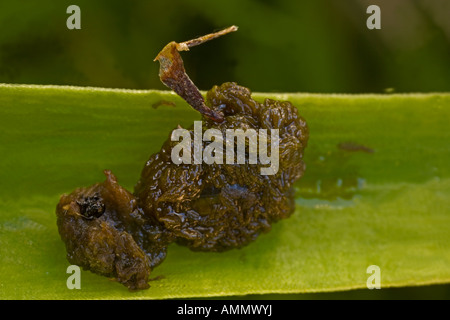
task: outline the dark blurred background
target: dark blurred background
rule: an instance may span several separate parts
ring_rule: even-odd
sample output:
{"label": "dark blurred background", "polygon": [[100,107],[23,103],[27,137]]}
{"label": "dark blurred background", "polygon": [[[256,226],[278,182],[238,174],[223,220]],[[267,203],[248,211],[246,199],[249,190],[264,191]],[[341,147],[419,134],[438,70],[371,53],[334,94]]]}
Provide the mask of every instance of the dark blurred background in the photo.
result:
{"label": "dark blurred background", "polygon": [[[180,1],[108,0],[0,0],[0,83],[72,85],[140,89],[166,89],[160,82],[158,76],[159,64],[152,60],[168,41],[184,41],[234,24],[240,27],[239,31],[194,48],[182,54],[189,75],[201,90],[207,90],[216,84],[228,81],[235,81],[256,91],[280,92],[356,93],[423,92],[450,91],[450,0],[311,0],[307,1],[275,0]],[[369,299],[439,299],[450,298],[450,285],[370,291],[370,290],[301,295],[281,295],[280,298]],[[370,30],[366,27],[367,7],[373,4],[381,7],[381,30]],[[66,28],[67,7],[74,4],[81,8],[81,30],[70,30]],[[275,298],[270,295],[255,298]]]}
{"label": "dark blurred background", "polygon": [[[307,1],[275,0],[180,1],[108,0],[0,0],[0,82],[91,86],[144,89],[165,89],[158,79],[158,63],[152,61],[161,48],[171,40],[181,42],[234,24],[240,27],[238,32],[194,48],[183,56],[188,73],[200,89],[205,90],[225,81],[235,81],[256,91],[347,93],[417,92],[450,91],[450,0],[311,0]],[[381,30],[369,30],[366,26],[367,6],[375,4],[381,7]],[[75,4],[81,8],[81,30],[70,30],[66,28],[67,6]]]}

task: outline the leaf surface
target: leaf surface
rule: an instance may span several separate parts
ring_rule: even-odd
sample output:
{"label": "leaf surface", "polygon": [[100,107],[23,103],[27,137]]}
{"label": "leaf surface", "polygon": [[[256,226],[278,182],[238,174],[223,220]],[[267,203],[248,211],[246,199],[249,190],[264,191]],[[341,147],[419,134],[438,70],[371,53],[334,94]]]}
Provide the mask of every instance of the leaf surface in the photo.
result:
{"label": "leaf surface", "polygon": [[[69,290],[66,285],[68,263],[64,246],[57,232],[55,210],[60,194],[104,180],[102,170],[111,169],[122,185],[132,192],[145,162],[156,151],[177,125],[189,126],[200,116],[177,96],[169,92],[47,86],[0,85],[0,299],[148,299],[225,296],[251,294],[319,292],[366,288],[369,265],[381,267],[381,288],[442,283],[450,283],[450,139],[448,124],[450,117],[450,94],[369,95],[253,94],[259,101],[267,97],[294,102],[310,126],[310,140],[305,156],[307,167],[306,175],[296,184],[296,211],[291,218],[276,223],[270,233],[260,236],[255,242],[244,248],[223,253],[196,253],[176,245],[171,245],[166,260],[152,272],[152,276],[165,278],[150,282],[151,289],[130,293],[123,285],[86,271],[81,272],[81,290]],[[151,107],[162,100],[176,104],[162,104],[156,108]]]}

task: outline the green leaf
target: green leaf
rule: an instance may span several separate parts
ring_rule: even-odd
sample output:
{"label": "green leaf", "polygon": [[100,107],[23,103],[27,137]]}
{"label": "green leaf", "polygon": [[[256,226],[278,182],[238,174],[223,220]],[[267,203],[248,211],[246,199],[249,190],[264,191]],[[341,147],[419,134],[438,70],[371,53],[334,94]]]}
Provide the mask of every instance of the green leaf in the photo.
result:
{"label": "green leaf", "polygon": [[[66,285],[68,263],[64,246],[57,231],[55,208],[61,194],[104,180],[102,169],[112,169],[122,185],[131,191],[149,155],[157,151],[176,125],[188,126],[200,116],[178,97],[170,92],[46,86],[0,85],[0,299],[78,299],[89,298],[108,299],[204,297],[272,293],[293,293],[335,291],[366,287],[369,265],[381,267],[381,288],[442,283],[450,283],[450,148],[450,94],[366,95],[254,94],[257,99],[268,97],[294,102],[310,126],[310,142],[306,152],[307,173],[297,185],[297,209],[293,216],[274,225],[273,230],[245,248],[222,253],[196,253],[176,245],[170,245],[167,259],[151,274],[165,278],[150,282],[151,289],[138,292],[130,292],[122,285],[86,271],[81,272],[81,289],[69,290]],[[155,109],[152,105],[161,100],[174,102],[176,106],[162,105]]]}

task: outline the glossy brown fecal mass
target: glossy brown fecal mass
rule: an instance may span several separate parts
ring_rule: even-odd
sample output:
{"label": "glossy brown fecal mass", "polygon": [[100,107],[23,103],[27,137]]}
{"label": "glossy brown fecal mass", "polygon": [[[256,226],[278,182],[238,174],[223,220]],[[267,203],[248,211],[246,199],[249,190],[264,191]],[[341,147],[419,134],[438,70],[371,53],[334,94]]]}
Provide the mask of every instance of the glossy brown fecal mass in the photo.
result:
{"label": "glossy brown fecal mass", "polygon": [[[205,117],[203,119],[203,130],[214,128],[219,129],[225,138],[225,129],[279,129],[280,143],[280,166],[276,175],[260,175],[261,164],[248,164],[248,156],[245,164],[188,164],[176,165],[171,160],[171,149],[177,143],[168,139],[159,152],[151,156],[142,172],[141,178],[135,189],[138,205],[146,215],[154,217],[158,221],[175,236],[177,242],[199,251],[220,251],[243,246],[254,240],[260,233],[270,230],[270,225],[277,220],[288,217],[293,211],[294,207],[291,187],[293,182],[302,176],[304,169],[302,158],[308,135],[306,123],[297,113],[297,109],[288,102],[281,102],[267,99],[261,104],[252,99],[250,90],[233,83],[226,83],[210,90],[207,95],[207,104],[214,110],[219,110],[225,115],[225,120],[219,124]],[[209,142],[203,142],[204,149]],[[193,128],[189,128],[193,137]],[[194,148],[194,139],[190,139]]]}
{"label": "glossy brown fecal mass", "polygon": [[[174,164],[171,158],[171,150],[178,142],[167,140],[159,152],[152,155],[146,163],[133,195],[120,186],[111,172],[105,170],[106,181],[87,188],[79,188],[69,195],[63,195],[57,208],[58,224],[60,235],[66,246],[69,261],[93,272],[114,278],[131,289],[147,289],[150,271],[165,259],[167,245],[175,242],[196,251],[222,251],[247,245],[261,234],[270,230],[272,223],[290,216],[294,210],[293,183],[302,176],[304,171],[303,152],[308,140],[308,129],[305,121],[291,103],[266,99],[262,104],[252,99],[250,90],[234,83],[226,83],[209,90],[206,103],[212,110],[224,114],[224,120],[219,123],[203,116],[203,130],[214,128],[225,134],[225,129],[279,129],[279,169],[275,175],[261,175],[262,163],[249,164],[247,156],[244,164]],[[203,149],[211,142],[202,142]],[[194,137],[194,130],[190,128],[190,134]]]}
{"label": "glossy brown fecal mass", "polygon": [[[148,282],[150,270],[164,260],[168,241],[164,238],[166,233],[150,221],[137,206],[135,197],[117,183],[116,177],[109,171],[105,170],[106,180],[90,187],[77,189],[69,195],[63,195],[57,207],[57,224],[61,238],[65,243],[69,262],[98,274],[114,278],[131,289],[144,289],[149,287]],[[98,207],[104,207],[103,212],[94,216],[87,214],[91,211],[98,213]]]}

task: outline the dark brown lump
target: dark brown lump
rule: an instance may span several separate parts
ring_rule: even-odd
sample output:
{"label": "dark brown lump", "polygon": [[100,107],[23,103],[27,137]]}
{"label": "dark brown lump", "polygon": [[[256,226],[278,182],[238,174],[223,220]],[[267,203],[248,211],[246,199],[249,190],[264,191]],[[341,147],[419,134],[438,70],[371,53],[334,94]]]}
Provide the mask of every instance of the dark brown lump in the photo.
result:
{"label": "dark brown lump", "polygon": [[255,240],[259,234],[269,231],[272,223],[290,216],[294,209],[292,184],[304,174],[305,166],[302,158],[308,137],[308,129],[306,123],[291,103],[267,99],[261,104],[252,99],[250,90],[233,83],[225,83],[210,90],[207,95],[207,103],[213,109],[219,109],[225,114],[225,120],[219,124],[204,118],[207,128],[216,128],[224,133],[227,128],[279,129],[280,141],[279,147],[280,167],[275,175],[260,175],[261,164],[235,164],[196,164],[176,165],[169,159],[174,142],[167,140],[160,151],[149,158],[133,195],[119,185],[114,175],[109,171],[105,171],[106,181],[87,188],[79,188],[69,195],[63,195],[57,207],[59,233],[66,244],[68,260],[93,272],[114,278],[131,289],[147,289],[150,271],[165,259],[167,246],[174,241],[197,251],[222,251],[243,246]]}
{"label": "dark brown lump", "polygon": [[[148,228],[149,224],[148,220],[137,207],[135,197],[119,185],[114,175],[109,171],[105,171],[106,181],[87,188],[81,188],[77,189],[69,195],[62,196],[56,208],[58,229],[62,239],[65,243],[69,262],[102,275],[113,278],[122,283],[132,290],[148,288],[148,279],[151,269],[164,259],[166,252],[166,242],[161,239],[162,233],[155,227]],[[102,215],[96,214],[103,210]],[[95,214],[85,214],[94,212]]]}
{"label": "dark brown lump", "polygon": [[133,194],[121,187],[111,171],[105,171],[106,181],[87,188],[79,188],[69,195],[63,195],[57,207],[58,227],[62,240],[66,243],[67,257],[70,262],[93,272],[113,278],[131,289],[143,289],[148,287],[149,275],[152,269],[163,261],[168,245],[173,241],[197,251],[222,251],[243,246],[253,241],[262,233],[269,231],[272,223],[290,216],[294,210],[294,202],[292,184],[304,174],[303,151],[308,141],[308,126],[291,103],[266,99],[262,104],[252,99],[250,90],[233,83],[227,83],[215,87],[207,93],[207,104],[214,110],[220,110],[224,115],[224,121],[220,123],[204,118],[205,128],[218,128],[223,134],[227,128],[279,129],[280,168],[275,175],[260,175],[261,164],[248,164],[248,157],[245,164],[186,164],[176,165],[170,160],[171,150],[175,143],[168,139],[159,152],[152,155],[146,164]]}
{"label": "dark brown lump", "polygon": [[[105,171],[106,180],[90,187],[77,189],[70,194],[62,196],[56,210],[58,230],[65,244],[69,262],[80,266],[87,270],[115,279],[132,290],[148,288],[150,271],[164,260],[168,245],[174,242],[186,246],[195,251],[223,251],[244,246],[255,240],[261,234],[270,230],[272,224],[291,215],[295,209],[292,184],[304,174],[303,154],[309,135],[306,123],[292,103],[266,99],[262,104],[252,99],[250,90],[235,83],[225,83],[220,86],[215,86],[206,94],[206,101],[186,74],[179,51],[238,29],[233,26],[222,31],[179,44],[171,41],[156,58],[161,62],[160,79],[201,113],[205,130],[215,128],[225,136],[226,129],[279,129],[279,169],[272,175],[262,175],[261,168],[266,166],[259,161],[255,164],[249,164],[248,148],[244,164],[176,164],[171,160],[172,148],[178,143],[167,139],[160,151],[152,155],[145,165],[133,194],[121,187],[111,171]],[[203,152],[209,142],[203,141],[201,147]],[[194,135],[192,127],[189,134]],[[193,141],[191,147],[196,148]]]}
{"label": "dark brown lump", "polygon": [[[261,104],[252,99],[250,90],[233,83],[225,83],[210,90],[207,95],[207,104],[214,110],[220,110],[226,116],[220,124],[203,117],[206,124],[204,129],[213,128],[219,129],[224,136],[226,129],[235,128],[258,129],[279,129],[280,141],[280,167],[276,175],[260,175],[261,164],[248,164],[248,157],[245,164],[238,165],[232,164],[174,164],[170,158],[173,142],[168,139],[159,152],[151,156],[142,172],[141,178],[135,188],[135,194],[139,206],[146,215],[153,217],[175,236],[177,242],[199,251],[221,251],[244,246],[257,238],[259,234],[269,231],[272,223],[289,216],[294,211],[294,203],[292,185],[304,173],[303,151],[306,146],[308,137],[308,129],[303,118],[299,116],[296,108],[290,103],[267,99]],[[193,136],[193,128],[189,129]],[[203,148],[208,144],[204,141]]]}

